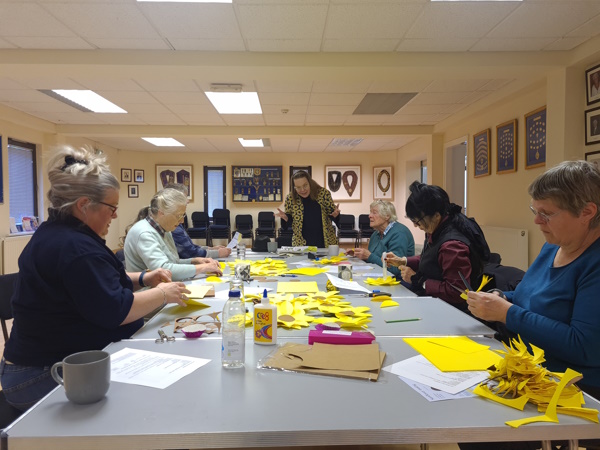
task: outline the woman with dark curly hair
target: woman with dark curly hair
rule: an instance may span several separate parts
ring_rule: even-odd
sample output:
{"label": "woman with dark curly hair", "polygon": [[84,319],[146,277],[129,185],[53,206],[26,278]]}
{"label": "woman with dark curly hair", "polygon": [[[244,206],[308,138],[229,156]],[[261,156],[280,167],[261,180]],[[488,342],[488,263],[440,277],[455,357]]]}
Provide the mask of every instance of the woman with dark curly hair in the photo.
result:
{"label": "woman with dark curly hair", "polygon": [[406,204],[406,215],[414,225],[426,233],[425,245],[420,256],[400,257],[389,253],[386,259],[389,265],[400,266],[402,280],[409,285],[411,289],[419,295],[437,297],[445,301],[463,311],[467,311],[467,305],[452,285],[464,288],[459,272],[475,287],[479,285],[485,263],[489,258],[490,251],[482,231],[475,221],[462,214],[460,206],[450,202],[448,194],[439,186],[425,184],[415,181],[409,188],[411,193]]}

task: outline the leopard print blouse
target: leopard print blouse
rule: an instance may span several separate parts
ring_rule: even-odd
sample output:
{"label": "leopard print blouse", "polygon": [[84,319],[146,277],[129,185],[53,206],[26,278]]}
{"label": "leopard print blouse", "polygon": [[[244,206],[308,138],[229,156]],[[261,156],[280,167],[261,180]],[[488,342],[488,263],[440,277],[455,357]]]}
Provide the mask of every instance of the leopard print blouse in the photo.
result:
{"label": "leopard print blouse", "polygon": [[[321,188],[317,196],[317,201],[321,207],[323,231],[325,246],[338,244],[338,240],[336,234],[335,229],[332,224],[332,217],[329,215],[335,210],[335,205],[332,199],[331,194],[326,188]],[[288,195],[285,202],[285,213],[293,218],[292,227],[293,232],[292,241],[292,246],[306,246],[306,241],[302,235],[302,231],[304,208],[301,200],[299,197],[295,203],[291,194]]]}

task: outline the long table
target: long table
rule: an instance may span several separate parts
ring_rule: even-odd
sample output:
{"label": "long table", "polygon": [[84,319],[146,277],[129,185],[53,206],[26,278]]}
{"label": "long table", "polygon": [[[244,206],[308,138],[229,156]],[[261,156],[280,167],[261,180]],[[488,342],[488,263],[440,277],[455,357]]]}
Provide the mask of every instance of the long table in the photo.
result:
{"label": "long table", "polygon": [[[473,398],[429,403],[394,375],[383,371],[377,383],[296,373],[286,373],[256,368],[256,362],[274,347],[253,345],[249,327],[246,336],[246,368],[232,372],[222,369],[220,363],[220,335],[216,334],[192,340],[179,337],[174,342],[155,344],[159,327],[169,334],[171,330],[163,324],[183,315],[197,315],[221,310],[223,304],[206,299],[209,309],[166,307],[129,340],[111,344],[107,349],[111,354],[126,347],[145,350],[206,358],[212,361],[164,390],[113,382],[105,399],[93,405],[76,405],[67,401],[62,387],[58,387],[2,433],[2,448],[10,449],[144,449],[331,446],[473,442],[482,441],[561,440],[600,439],[600,426],[582,419],[561,415],[559,424],[532,424],[513,430],[503,422],[538,414],[530,405],[522,412],[479,398]],[[351,297],[354,305],[370,305],[373,316],[369,327],[377,337],[377,342],[387,354],[384,367],[417,354],[402,340],[402,336],[423,336],[466,335],[499,349],[501,344],[488,337],[493,331],[473,318],[435,298],[418,298],[401,286],[394,286],[392,294],[400,306],[381,310],[379,304],[363,297]],[[309,329],[287,330],[279,327],[279,341],[305,342]],[[385,318],[420,317],[417,322],[385,323]],[[322,289],[327,277],[320,275],[314,278]],[[586,407],[600,408],[600,403],[589,398]],[[217,290],[228,289],[228,283],[216,284]]]}
{"label": "long table", "polygon": [[[577,418],[561,415],[559,424],[533,424],[514,429],[504,425],[505,421],[538,415],[530,404],[521,412],[477,397],[430,403],[423,399],[395,375],[382,371],[379,381],[373,382],[295,373],[287,373],[255,368],[256,361],[270,351],[272,347],[247,345],[246,368],[238,370],[223,370],[220,364],[220,341],[202,339],[193,341],[182,340],[159,346],[148,340],[130,340],[111,344],[107,349],[111,354],[126,347],[211,359],[209,363],[166,389],[162,390],[113,382],[105,399],[93,405],[76,405],[67,401],[62,388],[55,390],[24,417],[7,430],[9,450],[40,448],[51,450],[79,449],[220,448],[287,446],[337,446],[466,442],[477,441],[544,440],[600,438],[600,426]],[[400,339],[392,337],[378,337],[377,342],[387,354],[384,366],[415,355],[415,351]],[[589,399],[587,406],[599,408],[598,402]],[[498,347],[498,342],[481,337],[490,345]]]}

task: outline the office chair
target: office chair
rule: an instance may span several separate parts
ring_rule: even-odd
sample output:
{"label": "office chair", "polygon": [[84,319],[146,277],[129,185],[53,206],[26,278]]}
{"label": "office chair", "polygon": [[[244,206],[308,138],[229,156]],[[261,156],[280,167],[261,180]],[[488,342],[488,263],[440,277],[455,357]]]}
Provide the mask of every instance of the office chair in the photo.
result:
{"label": "office chair", "polygon": [[360,246],[363,238],[369,239],[374,231],[372,227],[371,229],[369,215],[367,214],[361,214],[358,219],[359,237],[358,241]]}
{"label": "office chair", "polygon": [[193,226],[187,228],[187,232],[191,239],[205,239],[208,246],[209,238],[209,217],[207,213],[203,212],[197,211],[192,213],[191,217]]}
{"label": "office chair", "polygon": [[258,213],[258,226],[255,231],[256,236],[267,236],[271,238],[275,238],[275,220],[274,213],[270,211],[263,211]]}
{"label": "office chair", "polygon": [[247,238],[251,239],[252,246],[254,243],[253,218],[251,214],[238,214],[235,218],[236,231],[239,232],[242,238]]}
{"label": "office chair", "polygon": [[341,242],[341,238],[354,239],[354,245],[356,248],[359,244],[359,231],[355,229],[355,216],[350,214],[340,214],[338,226],[338,238]]}
{"label": "office chair", "polygon": [[213,223],[209,225],[209,230],[210,244],[212,247],[213,240],[214,238],[223,239],[227,239],[228,243],[231,239],[231,234],[230,211],[227,209],[223,209],[217,208],[213,210]]}

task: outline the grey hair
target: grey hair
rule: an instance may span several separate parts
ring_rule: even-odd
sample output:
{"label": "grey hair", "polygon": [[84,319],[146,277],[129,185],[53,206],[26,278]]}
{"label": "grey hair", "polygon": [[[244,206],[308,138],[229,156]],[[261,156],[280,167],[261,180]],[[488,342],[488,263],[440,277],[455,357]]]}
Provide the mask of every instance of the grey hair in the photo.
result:
{"label": "grey hair", "polygon": [[108,191],[112,189],[117,191],[121,188],[118,180],[110,171],[105,155],[89,147],[75,148],[66,146],[59,149],[56,154],[51,157],[48,163],[48,175],[50,186],[47,196],[53,208],[59,215],[64,216],[71,214],[73,207],[80,198],[85,197],[89,198],[92,203],[100,203],[106,196]]}
{"label": "grey hair", "polygon": [[179,183],[170,183],[163,187],[166,189],[168,188],[171,189],[175,189],[183,193],[187,196],[189,195],[189,188],[183,184]]}
{"label": "grey hair", "polygon": [[166,188],[159,191],[152,197],[148,213],[151,217],[156,217],[159,211],[163,211],[165,213],[173,213],[181,206],[187,206],[188,200],[186,194],[177,189],[171,188]]}
{"label": "grey hair", "polygon": [[397,216],[395,206],[391,202],[382,200],[374,200],[370,205],[371,209],[375,207],[378,209],[380,215],[386,218],[387,221],[390,222],[397,221]]}
{"label": "grey hair", "polygon": [[552,200],[560,209],[568,211],[578,217],[588,203],[595,203],[598,209],[596,214],[590,223],[590,228],[596,228],[600,223],[600,172],[596,166],[586,161],[565,161],[550,169],[536,178],[530,185],[528,189],[529,195],[535,200]]}

